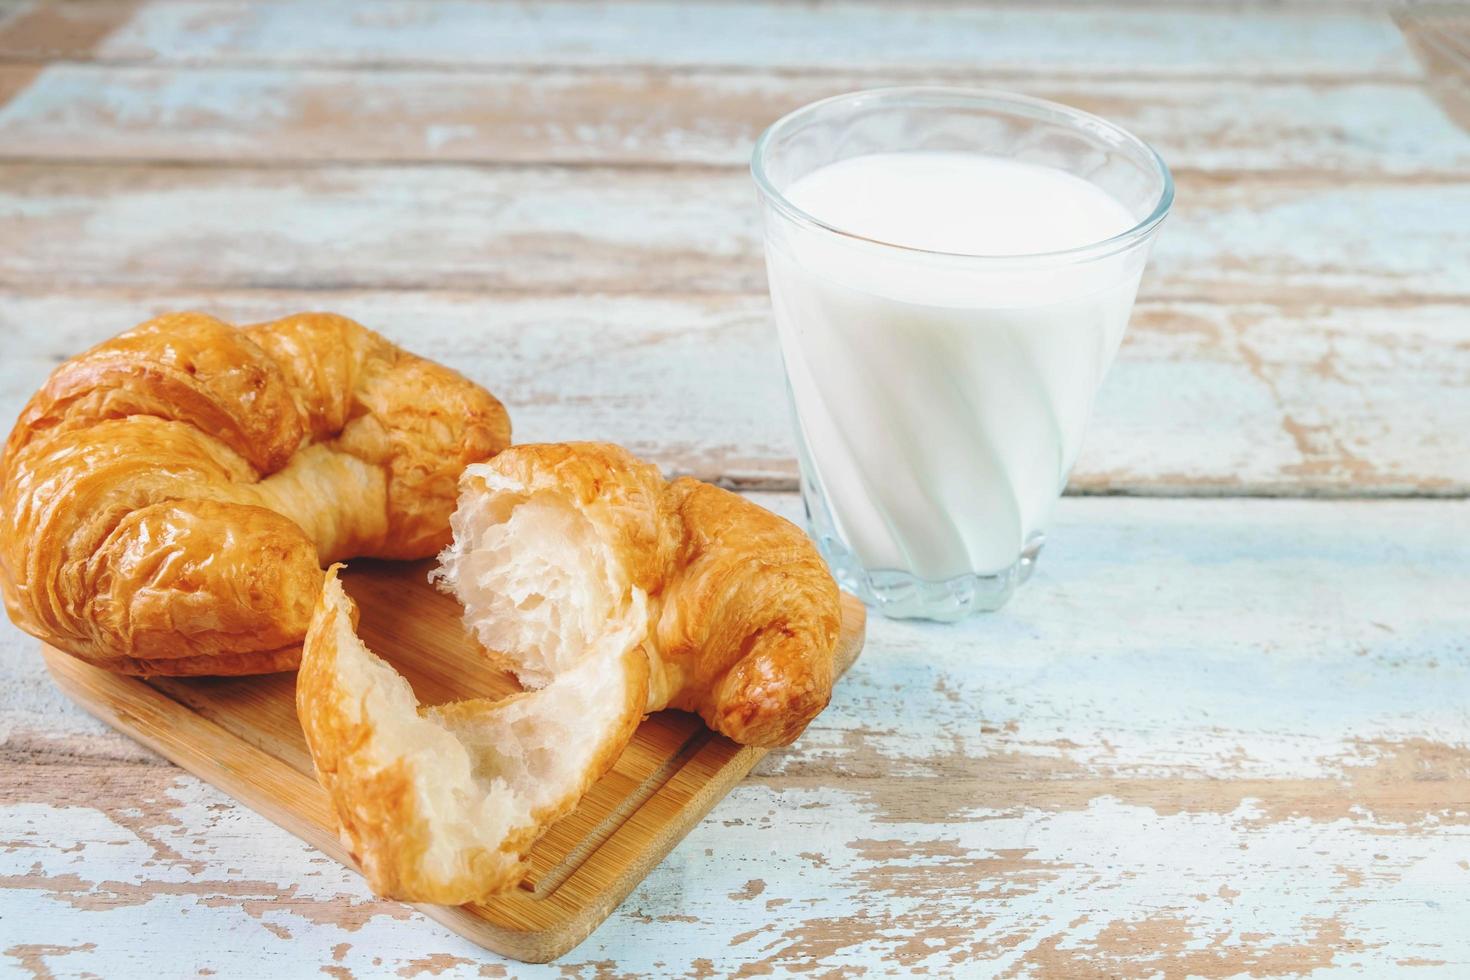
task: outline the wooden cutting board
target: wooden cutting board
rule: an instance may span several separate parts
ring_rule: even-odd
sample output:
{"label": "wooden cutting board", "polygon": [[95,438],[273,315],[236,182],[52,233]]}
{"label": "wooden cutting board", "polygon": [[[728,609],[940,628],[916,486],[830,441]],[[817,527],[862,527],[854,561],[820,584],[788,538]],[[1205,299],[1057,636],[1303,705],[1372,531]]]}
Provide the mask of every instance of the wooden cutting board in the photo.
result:
{"label": "wooden cutting board", "polygon": [[[554,825],[531,852],[531,871],[516,891],[485,903],[458,907],[419,905],[420,911],[487,949],[527,962],[548,962],[579,944],[766,752],[711,733],[695,715],[665,710],[646,719],[614,767],[594,785],[575,811]],[[63,690],[87,710],[346,865],[355,866],[338,839],[328,799],[316,780],[294,707],[294,673],[239,678],[145,679],[109,673],[43,645],[50,672]],[[470,697],[502,696],[520,689],[511,676],[487,668],[474,641],[461,626],[459,605],[426,584],[429,562],[403,563],[358,561],[345,572],[342,582],[361,608],[359,633],[371,650],[388,660],[409,679],[424,705]],[[844,593],[837,668],[844,672],[861,650],[866,610],[859,601]]]}

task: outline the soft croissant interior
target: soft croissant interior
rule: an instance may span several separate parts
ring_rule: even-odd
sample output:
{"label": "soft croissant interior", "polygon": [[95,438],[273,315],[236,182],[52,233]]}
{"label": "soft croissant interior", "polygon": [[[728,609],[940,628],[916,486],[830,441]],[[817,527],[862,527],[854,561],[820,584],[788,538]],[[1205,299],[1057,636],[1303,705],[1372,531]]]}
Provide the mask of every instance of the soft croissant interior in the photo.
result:
{"label": "soft croissant interior", "polygon": [[647,626],[647,596],[629,580],[627,571],[585,513],[564,494],[550,489],[531,490],[506,483],[491,474],[470,475],[471,492],[464,493],[451,520],[454,541],[440,556],[441,565],[431,577],[464,605],[464,620],[486,650],[507,654],[507,665],[527,687],[541,687],[583,661],[622,652],[642,642]]}
{"label": "soft croissant interior", "polygon": [[590,784],[615,761],[641,718],[647,679],[646,659],[636,649],[603,658],[585,658],[546,687],[500,700],[473,699],[436,707],[421,707],[406,679],[364,645],[354,631],[356,610],[332,567],[308,636],[298,687],[298,707],[322,781],[333,798],[345,840],[377,893],[407,900],[461,905],[512,887],[524,874],[524,854],[548,824],[571,810]]}

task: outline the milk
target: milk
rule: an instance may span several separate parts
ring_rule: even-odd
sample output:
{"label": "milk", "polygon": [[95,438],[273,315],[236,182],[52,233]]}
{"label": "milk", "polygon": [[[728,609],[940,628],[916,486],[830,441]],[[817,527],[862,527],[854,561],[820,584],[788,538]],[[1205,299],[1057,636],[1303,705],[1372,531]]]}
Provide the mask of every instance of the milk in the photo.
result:
{"label": "milk", "polygon": [[[796,417],[804,473],[841,544],[864,569],[899,571],[929,582],[1011,573],[1027,545],[1038,541],[1080,447],[1094,395],[1120,343],[1143,267],[1142,249],[1070,259],[973,259],[1051,253],[1101,242],[1132,228],[1139,219],[1100,187],[1060,170],[981,154],[926,152],[865,154],[816,169],[783,190],[787,201],[844,236],[797,221],[768,228],[768,267],[772,299]],[[921,251],[881,248],[862,238]]]}

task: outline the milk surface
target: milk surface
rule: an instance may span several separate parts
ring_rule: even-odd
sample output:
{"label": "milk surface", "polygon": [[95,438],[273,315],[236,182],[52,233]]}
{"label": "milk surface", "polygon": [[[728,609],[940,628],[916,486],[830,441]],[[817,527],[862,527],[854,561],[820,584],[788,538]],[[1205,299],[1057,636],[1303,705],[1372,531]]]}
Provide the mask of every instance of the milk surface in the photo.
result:
{"label": "milk surface", "polygon": [[783,192],[796,207],[842,232],[920,252],[888,248],[804,226],[768,226],[768,265],[772,296],[808,476],[818,483],[839,537],[866,570],[901,570],[928,581],[1002,573],[1014,564],[1027,541],[1043,529],[1078,451],[1093,398],[1121,340],[1144,263],[1139,249],[1086,261],[964,258],[1051,253],[1103,241],[1134,227],[1138,218],[1101,188],[1061,170],[976,154],[907,151],[853,157],[808,173]]}

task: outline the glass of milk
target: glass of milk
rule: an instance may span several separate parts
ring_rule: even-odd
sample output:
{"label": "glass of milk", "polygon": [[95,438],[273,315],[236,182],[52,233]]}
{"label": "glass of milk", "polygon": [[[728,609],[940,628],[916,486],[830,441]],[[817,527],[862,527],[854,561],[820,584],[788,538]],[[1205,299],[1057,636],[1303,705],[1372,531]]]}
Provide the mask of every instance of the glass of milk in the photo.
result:
{"label": "glass of milk", "polygon": [[839,96],[801,108],[770,126],[755,148],[751,169],[763,200],[769,284],[796,427],[803,496],[813,534],[841,584],[889,616],[948,620],[1000,607],[1031,573],[1052,511],[1077,456],[1094,396],[1118,349],[1153,240],[1173,201],[1173,181],[1161,157],[1140,139],[1098,117],[1055,103],[1011,94],[942,88],[894,88]]}

